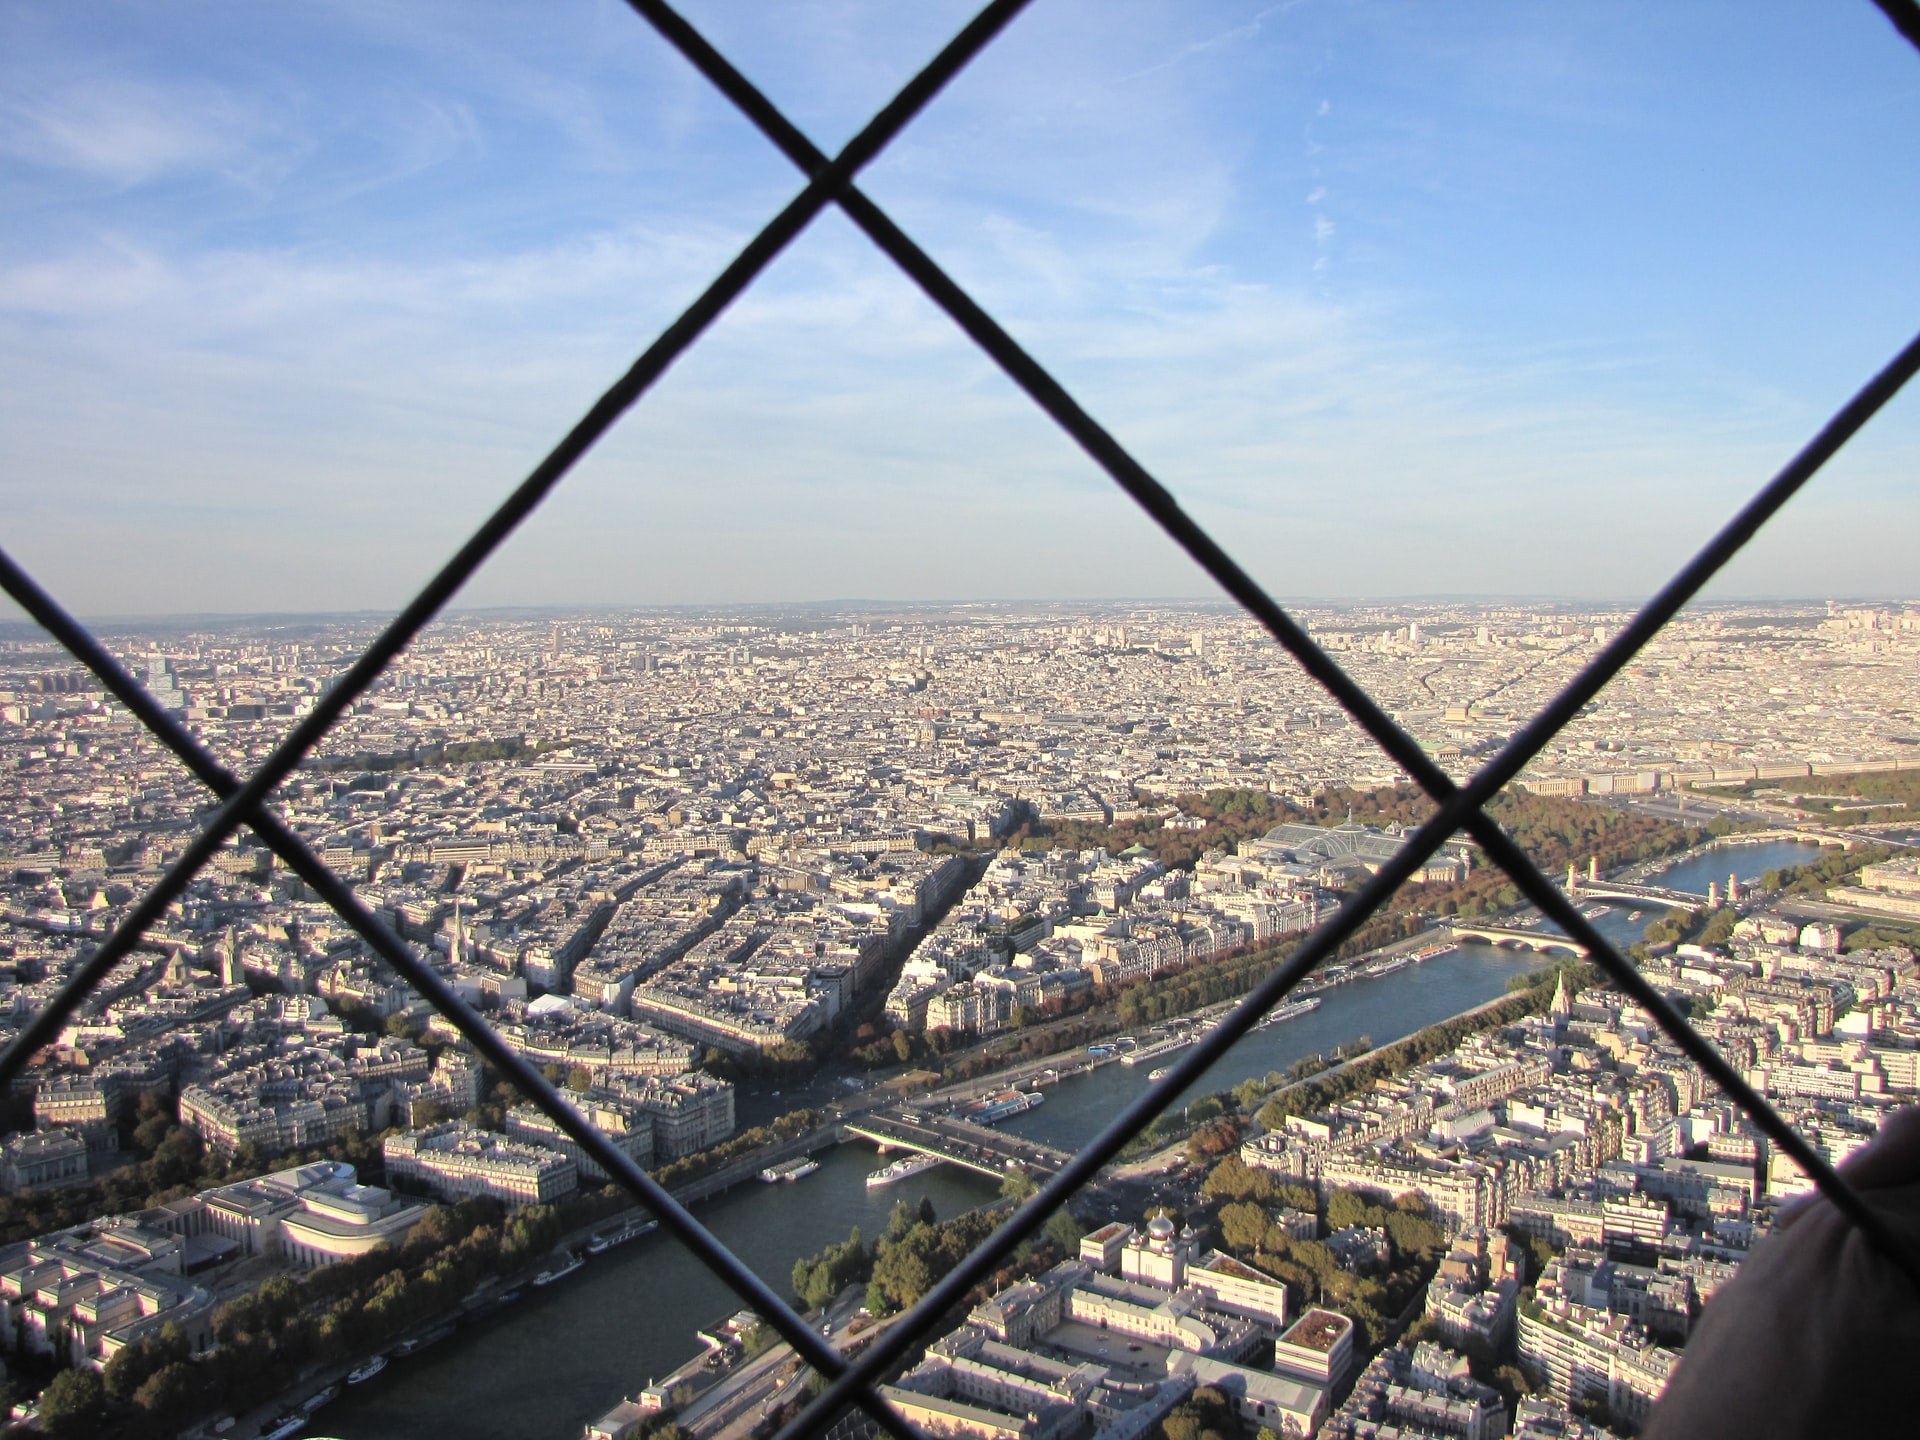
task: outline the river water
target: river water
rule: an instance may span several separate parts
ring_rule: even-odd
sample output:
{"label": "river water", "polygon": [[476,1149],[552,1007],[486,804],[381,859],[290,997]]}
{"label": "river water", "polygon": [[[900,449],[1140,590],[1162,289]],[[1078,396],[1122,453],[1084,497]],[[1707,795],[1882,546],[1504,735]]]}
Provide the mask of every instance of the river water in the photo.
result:
{"label": "river water", "polygon": [[[522,1303],[349,1391],[315,1425],[345,1440],[409,1440],[438,1433],[474,1440],[575,1440],[586,1423],[698,1352],[695,1332],[740,1308],[738,1301],[671,1238],[657,1233],[590,1260],[584,1271],[548,1290],[529,1290]],[[845,1237],[854,1224],[873,1237],[898,1199],[929,1198],[943,1218],[992,1199],[998,1188],[987,1178],[944,1165],[896,1187],[867,1190],[863,1177],[879,1163],[871,1146],[854,1142],[820,1154],[821,1170],[794,1185],[745,1185],[696,1207],[697,1218],[778,1291],[787,1295],[793,1262]],[[1248,1037],[1206,1072],[1189,1096],[1224,1089],[1365,1036],[1380,1045],[1500,995],[1510,979],[1544,962],[1535,954],[1471,944],[1384,977],[1351,981],[1323,994],[1318,1010]],[[1148,1083],[1145,1070],[1112,1065],[1051,1087],[1044,1105],[1007,1123],[1008,1130],[1069,1150],[1086,1142]],[[1708,879],[1756,879],[1765,869],[1809,860],[1817,847],[1771,843],[1719,848],[1655,878],[1655,883],[1703,893]],[[1653,914],[1631,923],[1629,908],[1617,905],[1595,923],[1620,945],[1632,942]]]}
{"label": "river water", "polygon": [[1655,876],[1651,883],[1704,896],[1709,883],[1717,882],[1724,898],[1729,875],[1736,875],[1742,883],[1757,882],[1767,870],[1805,864],[1825,853],[1819,846],[1799,842],[1778,840],[1747,844],[1729,843],[1716,846],[1703,854],[1684,861]]}

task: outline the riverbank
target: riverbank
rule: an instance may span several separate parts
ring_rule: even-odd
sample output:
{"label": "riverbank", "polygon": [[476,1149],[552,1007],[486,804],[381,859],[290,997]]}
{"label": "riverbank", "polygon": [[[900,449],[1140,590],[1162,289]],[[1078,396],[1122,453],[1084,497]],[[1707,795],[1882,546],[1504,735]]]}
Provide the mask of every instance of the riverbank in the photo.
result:
{"label": "riverbank", "polygon": [[[581,1273],[461,1332],[460,1337],[348,1392],[324,1413],[324,1432],[351,1440],[402,1440],[438,1430],[480,1440],[576,1440],[584,1425],[684,1362],[700,1348],[694,1330],[742,1308],[735,1297],[663,1231],[591,1260]],[[791,1185],[743,1184],[697,1203],[696,1216],[749,1267],[786,1294],[795,1261],[842,1241],[856,1224],[869,1238],[883,1232],[894,1203],[927,1198],[943,1219],[997,1200],[998,1184],[974,1173],[940,1165],[903,1185],[869,1190],[864,1181],[879,1162],[871,1147],[853,1142],[818,1152],[821,1170]],[[1358,979],[1328,992],[1315,1012],[1247,1037],[1202,1082],[1204,1093],[1286,1069],[1299,1059],[1370,1035],[1381,1045],[1505,995],[1509,978],[1538,968],[1538,957],[1472,945],[1386,977]],[[1064,1149],[1077,1149],[1149,1082],[1142,1071],[1111,1065],[1049,1087],[1048,1104],[1005,1123],[1003,1129]]]}
{"label": "riverbank", "polygon": [[[585,1423],[685,1361],[698,1347],[694,1328],[740,1308],[737,1300],[666,1234],[657,1234],[590,1261],[582,1272],[462,1331],[460,1337],[349,1391],[323,1414],[326,1432],[358,1440],[396,1440],[440,1427],[484,1440],[574,1440]],[[1504,1001],[1508,979],[1539,968],[1541,957],[1472,944],[1387,975],[1358,973],[1323,991],[1317,1011],[1247,1036],[1175,1105],[1286,1069],[1299,1060],[1371,1036],[1370,1057],[1423,1027]],[[943,1218],[990,1202],[998,1186],[982,1177],[941,1165],[903,1186],[869,1191],[864,1183],[877,1158],[862,1144],[820,1150],[821,1171],[791,1185],[731,1184],[693,1202],[700,1220],[768,1282],[785,1294],[795,1261],[844,1239],[851,1224],[876,1235],[895,1201],[929,1198]],[[1144,1071],[1109,1064],[1049,1085],[1047,1105],[1005,1123],[1010,1132],[1064,1149],[1078,1149],[1149,1083]],[[1669,858],[1666,868],[1698,864],[1714,871],[1798,862],[1805,850],[1746,846]],[[1630,908],[1622,906],[1597,923],[1619,944],[1631,939]],[[772,1162],[767,1151],[735,1162],[742,1177]],[[871,1090],[834,1098],[849,1111],[873,1103]],[[1421,948],[1417,939],[1386,948],[1395,952]],[[722,1186],[718,1175],[701,1178],[704,1186]]]}

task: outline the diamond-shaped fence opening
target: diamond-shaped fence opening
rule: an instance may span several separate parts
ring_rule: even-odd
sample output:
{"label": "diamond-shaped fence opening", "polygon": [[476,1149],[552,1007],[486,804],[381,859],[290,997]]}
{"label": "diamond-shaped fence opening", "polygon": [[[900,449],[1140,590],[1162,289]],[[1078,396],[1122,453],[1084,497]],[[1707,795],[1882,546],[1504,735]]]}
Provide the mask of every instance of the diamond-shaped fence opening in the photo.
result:
{"label": "diamond-shaped fence opening", "polygon": [[[1903,349],[1664,587],[1590,664],[1465,786],[1457,786],[1105,429],[856,185],[856,176],[1029,1],[993,0],[836,156],[827,157],[664,0],[629,0],[630,6],[748,117],[807,178],[801,190],[634,363],[321,698],[250,777],[241,779],[219,763],[78,623],[10,558],[0,552],[0,586],[81,663],[221,801],[190,847],[0,1057],[0,1085],[11,1084],[240,827],[248,827],[525,1096],[829,1381],[781,1435],[915,1433],[873,1388],[929,1337],[929,1330],[1370,917],[1456,832],[1465,831],[1541,913],[1563,929],[1841,1210],[1881,1254],[1920,1287],[1920,1261],[1898,1242],[1855,1191],[1634,968],[1494,821],[1484,808],[1920,368],[1920,337]],[[1387,864],[1193,1047],[853,1362],[838,1354],[787,1303],[571,1105],[396,936],[268,805],[269,797],[553,487],[808,223],[828,205],[837,205],[1252,617],[1260,623],[1436,804],[1436,810]],[[1920,47],[1920,5],[1913,0],[1874,0],[1902,35]]]}

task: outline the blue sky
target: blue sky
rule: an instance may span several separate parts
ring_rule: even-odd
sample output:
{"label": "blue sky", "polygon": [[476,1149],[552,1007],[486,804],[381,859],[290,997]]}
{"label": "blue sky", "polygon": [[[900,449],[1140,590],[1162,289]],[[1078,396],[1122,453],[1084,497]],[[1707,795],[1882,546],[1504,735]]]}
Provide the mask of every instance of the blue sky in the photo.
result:
{"label": "blue sky", "polygon": [[[1040,0],[868,172],[864,185],[1272,588],[1287,596],[1503,593],[1635,598],[1649,591],[1920,326],[1919,60],[1867,1],[1592,5]],[[614,3],[49,4],[0,11],[0,543],[84,614],[387,608],[399,604],[799,184],[788,165],[624,6]],[[824,215],[633,413],[463,594],[462,604],[691,603],[790,599],[1207,595],[1210,586],[849,224]],[[962,4],[703,1],[685,11],[824,147],[838,146],[967,18]],[[1919,524],[1920,398],[1902,396],[1730,574],[1721,594],[1912,595]]]}

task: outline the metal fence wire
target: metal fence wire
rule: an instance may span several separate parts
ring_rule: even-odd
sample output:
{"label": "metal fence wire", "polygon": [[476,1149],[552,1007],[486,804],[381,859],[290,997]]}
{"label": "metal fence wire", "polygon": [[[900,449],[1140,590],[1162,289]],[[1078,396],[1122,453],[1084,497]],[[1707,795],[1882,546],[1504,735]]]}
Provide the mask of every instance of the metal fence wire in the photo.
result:
{"label": "metal fence wire", "polygon": [[[1154,477],[854,183],[858,174],[1030,1],[992,0],[835,157],[827,157],[665,0],[628,0],[628,4],[750,120],[805,176],[803,188],[606,392],[244,781],[226,769],[21,567],[0,551],[0,585],[221,801],[186,851],[0,1057],[0,1089],[10,1085],[240,826],[247,826],[514,1085],[829,1382],[780,1433],[779,1440],[828,1433],[916,1433],[874,1389],[1027,1237],[1350,936],[1451,836],[1463,829],[1546,917],[1559,925],[1843,1212],[1877,1251],[1920,1289],[1920,1259],[1900,1244],[1858,1194],[1599,932],[1483,809],[1920,368],[1919,336],[1872,378],[1524,729],[1462,788],[1181,508]],[[836,204],[1361,725],[1438,806],[1387,865],[1311,934],[1218,1024],[859,1357],[850,1363],[628,1156],[613,1145],[354,895],[267,803],[275,790],[560,480],[814,217]],[[1920,0],[1873,0],[1901,35],[1920,48]]]}

